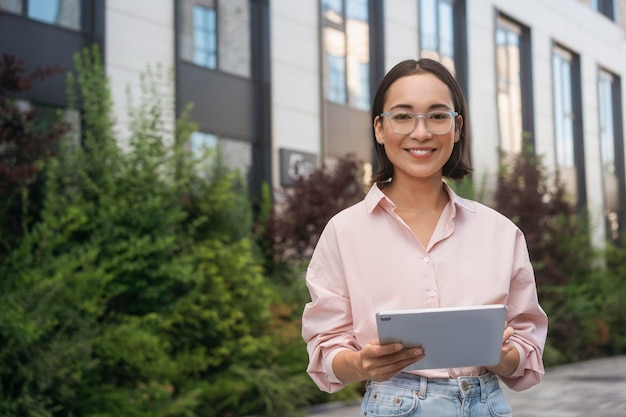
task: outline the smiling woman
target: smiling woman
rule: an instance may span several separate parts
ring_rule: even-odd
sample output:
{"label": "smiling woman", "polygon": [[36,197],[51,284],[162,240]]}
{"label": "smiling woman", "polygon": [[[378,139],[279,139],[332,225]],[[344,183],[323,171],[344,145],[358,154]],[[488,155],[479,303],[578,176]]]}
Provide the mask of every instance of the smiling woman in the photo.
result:
{"label": "smiling woman", "polygon": [[[307,283],[312,300],[304,308],[302,334],[308,345],[310,363],[307,371],[320,389],[330,392],[338,391],[351,382],[368,380],[360,415],[451,416],[510,416],[511,409],[500,388],[500,380],[516,391],[538,384],[543,373],[542,353],[547,333],[547,317],[538,303],[533,271],[523,234],[509,219],[482,204],[459,197],[443,182],[444,178],[461,179],[470,173],[467,143],[469,139],[468,115],[463,94],[452,74],[441,64],[429,59],[403,61],[390,70],[381,82],[374,99],[371,116],[379,166],[365,199],[333,217],[326,226],[313,253],[307,272]],[[376,313],[386,310],[405,310],[487,305],[506,304],[506,324],[492,330],[502,333],[499,363],[464,368],[405,370],[430,355],[419,347],[406,347],[399,343],[382,344],[377,338]]]}

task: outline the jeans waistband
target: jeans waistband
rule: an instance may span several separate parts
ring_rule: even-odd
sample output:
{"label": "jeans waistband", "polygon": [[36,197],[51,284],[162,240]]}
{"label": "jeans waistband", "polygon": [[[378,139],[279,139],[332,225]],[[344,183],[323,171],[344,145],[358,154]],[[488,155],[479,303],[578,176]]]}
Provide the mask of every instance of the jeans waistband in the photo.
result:
{"label": "jeans waistband", "polygon": [[431,378],[405,373],[400,373],[387,381],[374,383],[407,388],[415,390],[419,397],[423,399],[430,393],[436,393],[446,395],[452,395],[460,397],[481,397],[482,402],[486,400],[488,394],[500,388],[498,379],[496,375],[492,373],[488,373],[480,376],[462,377],[447,379]]}

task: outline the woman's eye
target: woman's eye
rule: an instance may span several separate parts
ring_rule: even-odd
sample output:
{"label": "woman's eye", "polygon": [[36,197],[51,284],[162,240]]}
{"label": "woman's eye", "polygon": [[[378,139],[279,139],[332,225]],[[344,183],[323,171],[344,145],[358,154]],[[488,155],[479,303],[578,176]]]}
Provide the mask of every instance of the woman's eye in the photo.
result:
{"label": "woman's eye", "polygon": [[398,113],[394,115],[393,118],[397,120],[409,120],[413,118],[412,115],[411,115],[407,113]]}
{"label": "woman's eye", "polygon": [[432,112],[434,113],[430,113],[429,118],[433,120],[444,120],[449,118],[450,117],[447,113],[443,112]]}

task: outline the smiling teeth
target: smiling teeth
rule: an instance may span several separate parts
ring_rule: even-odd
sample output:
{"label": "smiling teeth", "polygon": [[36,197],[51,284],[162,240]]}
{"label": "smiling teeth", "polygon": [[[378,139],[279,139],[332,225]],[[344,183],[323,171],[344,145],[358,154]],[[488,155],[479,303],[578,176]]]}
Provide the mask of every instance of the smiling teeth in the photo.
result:
{"label": "smiling teeth", "polygon": [[412,153],[416,154],[421,155],[427,154],[432,152],[432,150],[425,150],[413,149],[409,149],[409,152]]}

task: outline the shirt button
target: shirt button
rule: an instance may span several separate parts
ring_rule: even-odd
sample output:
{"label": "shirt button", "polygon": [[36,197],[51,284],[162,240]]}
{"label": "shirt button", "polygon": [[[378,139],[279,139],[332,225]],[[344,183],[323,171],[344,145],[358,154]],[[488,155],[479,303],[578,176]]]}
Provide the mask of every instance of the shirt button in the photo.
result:
{"label": "shirt button", "polygon": [[430,262],[430,258],[428,257],[424,257],[423,259],[425,263],[426,263]]}
{"label": "shirt button", "polygon": [[430,292],[429,290],[429,296],[432,297],[430,298],[435,297],[436,293],[435,291],[431,290]]}

